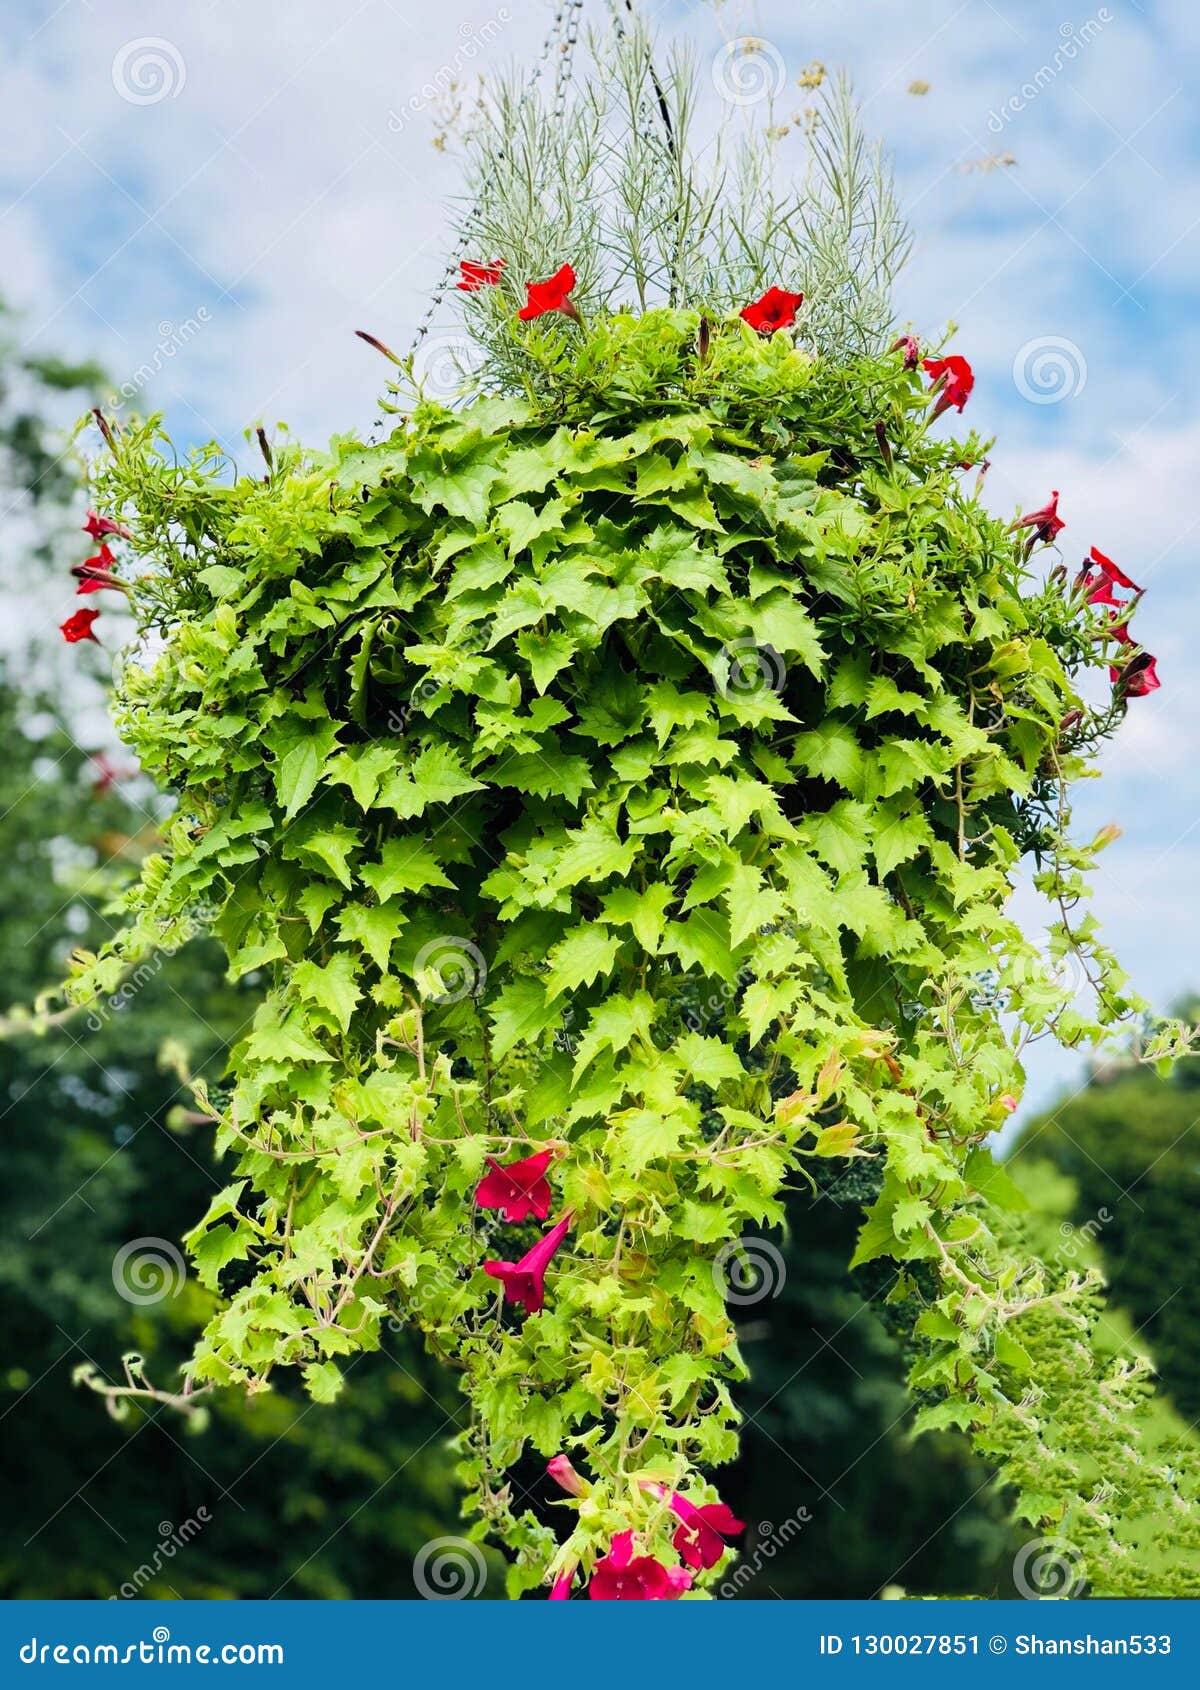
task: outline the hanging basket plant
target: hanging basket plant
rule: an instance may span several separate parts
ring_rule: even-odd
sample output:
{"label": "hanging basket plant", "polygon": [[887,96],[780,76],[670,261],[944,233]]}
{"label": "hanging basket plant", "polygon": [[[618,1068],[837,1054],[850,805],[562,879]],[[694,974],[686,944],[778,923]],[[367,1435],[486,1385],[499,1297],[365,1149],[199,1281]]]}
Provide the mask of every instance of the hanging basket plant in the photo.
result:
{"label": "hanging basket plant", "polygon": [[[977,497],[989,443],[950,435],[972,392],[969,364],[896,330],[885,286],[906,245],[882,167],[860,140],[846,89],[829,88],[809,177],[793,202],[760,182],[748,231],[743,190],[689,164],[687,67],[655,72],[644,33],[628,25],[583,94],[558,87],[553,123],[531,93],[502,87],[478,121],[454,292],[477,355],[473,390],[452,406],[413,393],[404,360],[386,439],[268,450],[267,474],[229,479],[216,448],[179,460],[153,420],[111,430],[96,480],[100,547],[79,588],[128,593],[144,640],[117,685],[118,722],[146,771],[179,799],[164,845],[127,895],[127,925],[101,956],[80,957],[67,995],[84,1004],[211,908],[232,976],[270,981],[221,1085],[195,1087],[232,1177],[187,1239],[200,1278],[221,1299],[172,1400],[187,1408],[215,1389],[263,1390],[292,1370],[326,1403],[387,1321],[408,1322],[461,1378],[472,1413],[462,1455],[475,1526],[510,1552],[510,1590],[657,1600],[706,1594],[742,1533],[713,1476],[737,1452],[740,1354],[729,1302],[750,1234],[782,1225],[787,1193],[825,1194],[849,1172],[870,1193],[853,1264],[891,1263],[885,1296],[911,1356],[917,1427],[960,1427],[991,1460],[1030,1526],[1076,1545],[1094,1591],[1134,1593],[1120,1516],[1167,1508],[1179,1519],[1177,1586],[1194,1580],[1196,1459],[1138,1449],[1143,1376],[1091,1352],[1097,1282],[1043,1268],[1022,1243],[1017,1193],[988,1146],[1021,1095],[1023,1047],[1046,1033],[1081,1048],[1141,1013],[1079,904],[1105,835],[1073,843],[1066,795],[1156,672],[1129,627],[1139,590],[1109,558],[1062,562],[1057,503],[1005,522]],[[1026,861],[1059,913],[1048,959],[1008,912],[1015,875]],[[1140,1055],[1165,1061],[1189,1036],[1171,1025],[1140,1033]],[[1071,953],[1091,983],[1082,1009],[1054,963]],[[76,613],[64,635],[97,637]]]}

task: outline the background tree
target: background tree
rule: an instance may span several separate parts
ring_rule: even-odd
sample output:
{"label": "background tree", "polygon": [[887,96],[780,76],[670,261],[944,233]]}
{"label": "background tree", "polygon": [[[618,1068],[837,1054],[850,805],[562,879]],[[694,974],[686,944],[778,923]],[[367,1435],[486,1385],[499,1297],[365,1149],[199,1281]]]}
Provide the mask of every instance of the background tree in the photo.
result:
{"label": "background tree", "polygon": [[[1131,1065],[1098,1064],[1084,1089],[1027,1124],[1014,1150],[1018,1161],[1043,1158],[1071,1180],[1075,1197],[1065,1212],[1065,1225],[1094,1236],[1102,1251],[1113,1299],[1129,1313],[1143,1345],[1152,1352],[1162,1384],[1188,1423],[1200,1419],[1200,1358],[1195,1337],[1200,1327],[1200,1241],[1195,1222],[1200,1205],[1200,1062],[1186,1059],[1166,1082]],[[1193,1001],[1181,1009],[1192,1016],[1200,1005]]]}

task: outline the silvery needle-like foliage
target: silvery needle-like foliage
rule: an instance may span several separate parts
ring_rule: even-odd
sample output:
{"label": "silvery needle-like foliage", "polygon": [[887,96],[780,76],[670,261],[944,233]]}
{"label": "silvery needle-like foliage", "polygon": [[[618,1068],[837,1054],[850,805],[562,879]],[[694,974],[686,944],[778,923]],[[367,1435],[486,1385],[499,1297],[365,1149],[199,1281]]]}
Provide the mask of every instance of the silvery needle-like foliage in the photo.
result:
{"label": "silvery needle-like foliage", "polygon": [[485,351],[489,386],[539,386],[537,367],[512,332],[513,309],[524,303],[524,285],[570,262],[579,277],[574,297],[584,312],[672,304],[728,314],[773,284],[805,293],[801,338],[821,354],[840,360],[878,351],[892,328],[890,287],[910,248],[886,160],[863,136],[849,81],[840,75],[826,83],[806,132],[807,160],[797,180],[786,167],[769,107],[728,108],[715,119],[702,100],[703,83],[693,53],[683,48],[657,53],[643,24],[632,23],[618,34],[591,32],[586,41],[587,64],[565,85],[509,74],[485,91],[466,136],[467,191],[457,220],[464,254],[482,261],[505,258],[504,285],[464,299],[468,327]]}

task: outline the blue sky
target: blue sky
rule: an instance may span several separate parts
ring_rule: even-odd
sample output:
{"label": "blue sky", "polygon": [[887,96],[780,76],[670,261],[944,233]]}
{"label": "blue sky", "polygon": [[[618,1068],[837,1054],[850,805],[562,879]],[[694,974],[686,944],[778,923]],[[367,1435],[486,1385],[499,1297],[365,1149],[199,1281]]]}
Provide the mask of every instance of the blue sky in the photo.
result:
{"label": "blue sky", "polygon": [[[1148,589],[1138,630],[1160,657],[1163,690],[1135,704],[1122,736],[1077,807],[1082,831],[1116,820],[1126,834],[1106,855],[1095,908],[1138,982],[1161,1002],[1200,979],[1200,920],[1191,889],[1200,877],[1200,696],[1190,658],[1197,630],[1200,422],[1193,372],[1200,357],[1195,291],[1200,255],[1200,141],[1196,104],[1200,22],[1189,0],[1117,0],[1050,7],[1035,0],[762,0],[757,4],[644,4],[661,31],[692,44],[705,82],[725,40],[757,36],[769,76],[782,66],[781,116],[809,102],[794,80],[813,59],[852,71],[869,126],[891,149],[918,246],[899,288],[898,311],[932,334],[952,319],[978,377],[970,419],[999,436],[988,494],[997,509],[1030,508],[1059,487],[1069,563],[1097,542]],[[235,445],[248,423],[285,421],[308,440],[371,423],[381,366],[352,336],[359,326],[403,346],[440,271],[456,163],[432,146],[437,119],[421,89],[445,69],[472,77],[536,51],[551,8],[541,0],[456,0],[440,10],[414,0],[188,1],[0,0],[0,290],[23,312],[31,346],[97,357],[184,441],[216,435]],[[1077,1070],[1073,1059],[1038,1057],[1029,1096],[1040,1098]],[[1041,390],[1037,371],[1061,376]]]}

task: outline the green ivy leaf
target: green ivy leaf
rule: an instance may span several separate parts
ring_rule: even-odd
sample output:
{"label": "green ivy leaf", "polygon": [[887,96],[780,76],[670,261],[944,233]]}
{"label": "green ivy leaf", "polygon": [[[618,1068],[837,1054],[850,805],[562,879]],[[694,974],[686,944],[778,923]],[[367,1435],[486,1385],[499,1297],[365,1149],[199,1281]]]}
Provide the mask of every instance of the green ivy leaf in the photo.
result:
{"label": "green ivy leaf", "polygon": [[379,862],[361,865],[360,876],[383,903],[401,892],[420,892],[431,887],[448,888],[452,885],[427,842],[413,837],[390,840],[384,847]]}

